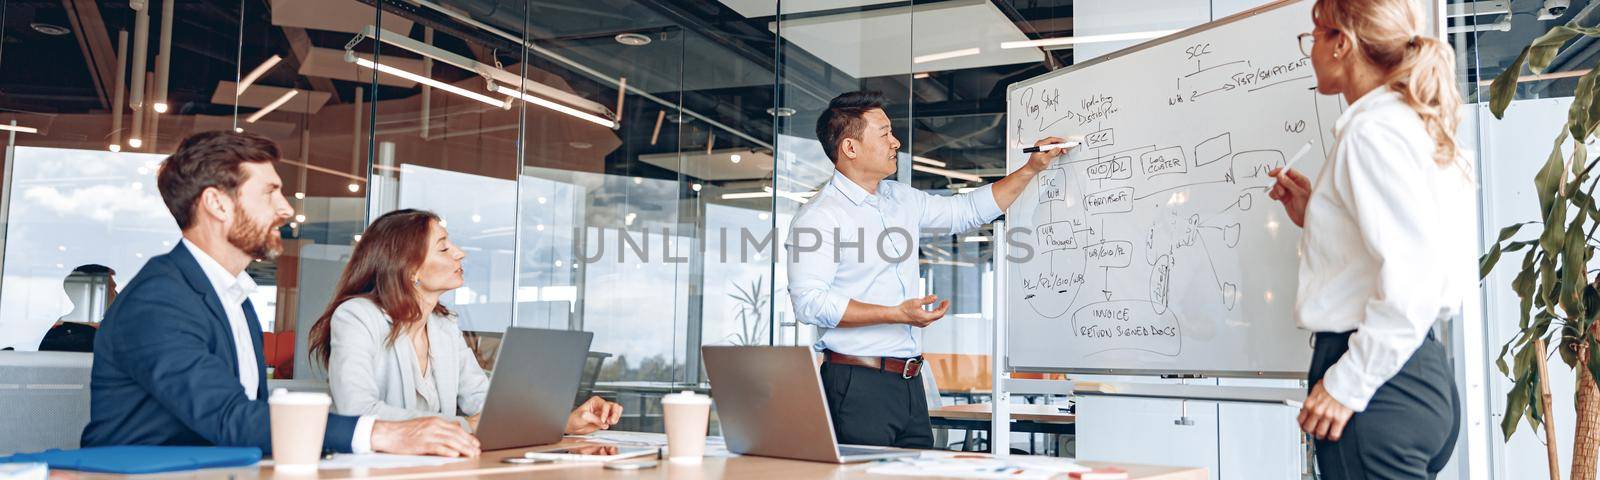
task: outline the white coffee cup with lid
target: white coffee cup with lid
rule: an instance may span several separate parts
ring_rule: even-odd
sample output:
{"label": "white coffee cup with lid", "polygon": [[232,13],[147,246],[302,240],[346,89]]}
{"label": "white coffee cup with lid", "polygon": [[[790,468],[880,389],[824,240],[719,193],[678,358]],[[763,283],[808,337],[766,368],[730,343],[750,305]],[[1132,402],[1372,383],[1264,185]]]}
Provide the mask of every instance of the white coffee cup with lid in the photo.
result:
{"label": "white coffee cup with lid", "polygon": [[664,420],[668,439],[668,456],[670,462],[680,464],[701,464],[704,455],[710,408],[712,403],[710,397],[686,390],[680,393],[665,395],[662,401],[665,416]]}
{"label": "white coffee cup with lid", "polygon": [[327,418],[331,404],[331,398],[327,393],[313,392],[291,392],[282,388],[274,390],[269,398],[272,450],[275,471],[283,473],[300,474],[316,472],[320,461]]}

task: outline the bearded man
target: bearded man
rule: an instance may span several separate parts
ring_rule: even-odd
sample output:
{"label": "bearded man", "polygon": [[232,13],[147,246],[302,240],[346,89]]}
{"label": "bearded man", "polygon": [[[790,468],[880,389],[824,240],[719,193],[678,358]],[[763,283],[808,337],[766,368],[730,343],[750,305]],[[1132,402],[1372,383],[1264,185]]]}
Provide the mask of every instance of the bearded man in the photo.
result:
{"label": "bearded man", "polygon": [[[253,260],[272,261],[283,251],[279,229],[293,214],[275,168],[280,152],[270,139],[250,133],[218,131],[199,133],[185,139],[159,170],[156,186],[183,234],[171,253],[151,258],[121,293],[105,315],[95,343],[91,380],[91,418],[80,439],[84,447],[120,445],[179,445],[254,446],[271,453],[271,425],[260,324],[248,297],[257,287],[244,268]],[[475,455],[478,442],[453,422],[431,417],[397,422],[330,414],[325,425],[324,449],[338,452],[424,454],[447,452],[446,444],[470,444]]]}

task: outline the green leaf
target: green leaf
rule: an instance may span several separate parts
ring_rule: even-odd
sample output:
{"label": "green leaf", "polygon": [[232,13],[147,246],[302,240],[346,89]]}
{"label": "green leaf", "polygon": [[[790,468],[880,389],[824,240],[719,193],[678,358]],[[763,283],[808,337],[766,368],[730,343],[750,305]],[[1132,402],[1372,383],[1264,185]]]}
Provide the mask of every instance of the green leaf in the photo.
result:
{"label": "green leaf", "polygon": [[1567,121],[1565,125],[1571,138],[1580,140],[1577,146],[1581,148],[1582,139],[1586,138],[1591,123],[1588,113],[1591,102],[1594,97],[1592,88],[1594,83],[1593,70],[1581,76],[1574,91],[1573,103],[1569,105]]}
{"label": "green leaf", "polygon": [[1567,227],[1568,232],[1565,239],[1564,250],[1561,255],[1563,261],[1562,266],[1560,297],[1559,302],[1564,312],[1570,317],[1583,318],[1587,316],[1583,308],[1581,293],[1583,286],[1587,284],[1587,274],[1584,262],[1587,246],[1585,233],[1582,228],[1585,215],[1576,215],[1573,220]]}
{"label": "green leaf", "polygon": [[1527,412],[1526,417],[1531,428],[1537,431],[1545,421],[1545,414],[1541,397],[1541,389],[1542,379],[1535,373],[1529,375],[1530,379],[1526,388],[1527,404]]}
{"label": "green leaf", "polygon": [[1490,248],[1490,251],[1481,258],[1480,263],[1480,279],[1486,278],[1491,272],[1501,256],[1502,250],[1501,246],[1497,244]]}
{"label": "green leaf", "polygon": [[[1559,183],[1563,174],[1563,168],[1565,161],[1562,148],[1569,135],[1564,128],[1554,141],[1551,152],[1547,157],[1545,164],[1535,176],[1535,191],[1539,198],[1541,217],[1549,225],[1551,216],[1549,211],[1557,205],[1555,201],[1559,190]],[[1555,220],[1557,227],[1566,220],[1563,214]],[[1547,247],[1547,251],[1556,249]]]}
{"label": "green leaf", "polygon": [[1517,339],[1525,335],[1525,329],[1514,334],[1513,339],[1503,344],[1500,352],[1495,361],[1498,370],[1509,379],[1515,380],[1506,361],[1508,354],[1516,343]]}
{"label": "green leaf", "polygon": [[[1562,248],[1566,231],[1565,227],[1569,203],[1556,192],[1553,198],[1553,203],[1547,212],[1547,216],[1545,220],[1545,229],[1540,238],[1540,247],[1551,252],[1557,252]],[[1560,169],[1561,165],[1555,164],[1556,170]]]}
{"label": "green leaf", "polygon": [[1540,308],[1546,308],[1556,305],[1550,298],[1558,293],[1553,291],[1559,287],[1556,271],[1556,262],[1554,257],[1545,257],[1540,260],[1538,267],[1539,271],[1539,278],[1538,283],[1540,287],[1536,293],[1538,294],[1536,302]]}
{"label": "green leaf", "polygon": [[[1600,119],[1600,95],[1595,95],[1593,87],[1596,83],[1600,83],[1600,80],[1591,81],[1591,93],[1590,98],[1587,104],[1588,109],[1586,117],[1592,121],[1587,127],[1586,134],[1582,138],[1586,139],[1591,137],[1595,130],[1596,126],[1593,122]],[[1587,157],[1577,157],[1581,161],[1577,163],[1586,163]],[[1590,75],[1595,73],[1593,69],[1584,75]]]}
{"label": "green leaf", "polygon": [[[1572,138],[1581,140],[1588,138],[1588,132],[1592,131],[1595,117],[1591,113],[1595,96],[1594,88],[1596,81],[1595,71],[1591,69],[1579,77],[1578,83],[1574,91],[1573,103],[1569,105],[1568,120],[1566,125]],[[1576,159],[1587,160],[1588,156],[1574,155]],[[1574,163],[1586,163],[1580,161]]]}
{"label": "green leaf", "polygon": [[1519,331],[1526,331],[1529,324],[1531,314],[1534,307],[1535,298],[1534,291],[1536,287],[1536,271],[1533,267],[1540,252],[1538,249],[1530,249],[1523,259],[1521,270],[1513,284],[1513,288],[1519,297]]}
{"label": "green leaf", "polygon": [[1532,376],[1524,376],[1518,378],[1507,395],[1507,402],[1505,414],[1501,425],[1502,431],[1506,439],[1510,439],[1527,408],[1529,395],[1528,388]]}
{"label": "green leaf", "polygon": [[1524,48],[1520,54],[1500,74],[1496,76],[1491,85],[1489,106],[1492,114],[1498,119],[1503,119],[1504,113],[1509,104],[1514,98],[1520,74],[1531,50],[1531,46]]}
{"label": "green leaf", "polygon": [[1527,225],[1538,223],[1538,221],[1526,221],[1510,225],[1503,228],[1499,231],[1497,243],[1502,243],[1508,240],[1517,234],[1521,228]]}
{"label": "green leaf", "polygon": [[1561,25],[1553,28],[1533,41],[1528,48],[1529,52],[1527,61],[1529,69],[1534,73],[1543,73],[1560,51],[1560,47],[1568,41],[1577,36],[1600,36],[1600,29],[1588,27],[1581,27],[1570,25]]}

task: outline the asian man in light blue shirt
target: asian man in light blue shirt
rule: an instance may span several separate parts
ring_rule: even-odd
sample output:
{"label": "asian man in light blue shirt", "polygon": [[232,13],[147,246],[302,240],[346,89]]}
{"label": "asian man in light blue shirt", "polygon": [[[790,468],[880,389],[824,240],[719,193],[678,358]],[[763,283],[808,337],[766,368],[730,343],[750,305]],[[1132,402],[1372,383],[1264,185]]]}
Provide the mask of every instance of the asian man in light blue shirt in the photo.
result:
{"label": "asian man in light blue shirt", "polygon": [[[916,329],[926,327],[944,316],[950,305],[932,295],[918,297],[918,239],[925,232],[952,234],[970,230],[994,220],[1018,197],[1028,182],[1064,152],[1061,148],[1033,154],[1025,165],[993,184],[956,196],[935,196],[887,178],[897,173],[900,143],[893,135],[891,122],[883,109],[884,97],[876,92],[849,92],[835,98],[817,120],[817,137],[836,168],[833,177],[795,216],[787,239],[789,290],[798,320],[823,329],[815,349],[826,353],[821,374],[836,434],[841,443],[930,449],[932,437],[920,372],[922,357]],[[1040,140],[1036,145],[1064,142],[1053,137]]]}

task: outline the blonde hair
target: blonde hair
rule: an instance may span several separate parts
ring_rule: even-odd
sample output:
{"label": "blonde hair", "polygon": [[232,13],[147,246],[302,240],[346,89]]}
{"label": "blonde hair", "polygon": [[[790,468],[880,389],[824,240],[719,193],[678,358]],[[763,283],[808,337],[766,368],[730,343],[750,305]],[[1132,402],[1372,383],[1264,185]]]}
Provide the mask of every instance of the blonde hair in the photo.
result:
{"label": "blonde hair", "polygon": [[1352,38],[1363,56],[1387,73],[1383,83],[1400,94],[1402,98],[1419,116],[1436,145],[1434,160],[1439,166],[1448,166],[1456,161],[1459,154],[1455,139],[1461,98],[1455,82],[1455,57],[1452,47],[1438,39],[1422,34],[1423,16],[1414,0],[1317,0],[1313,8],[1313,19],[1318,26],[1336,30]]}

